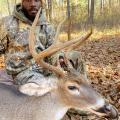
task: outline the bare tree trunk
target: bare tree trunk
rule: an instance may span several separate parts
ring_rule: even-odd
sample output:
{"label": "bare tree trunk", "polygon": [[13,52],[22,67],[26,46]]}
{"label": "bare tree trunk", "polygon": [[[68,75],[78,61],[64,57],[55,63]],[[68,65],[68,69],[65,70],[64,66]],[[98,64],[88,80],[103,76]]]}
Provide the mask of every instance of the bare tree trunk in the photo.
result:
{"label": "bare tree trunk", "polygon": [[93,24],[94,22],[94,0],[91,0],[91,7],[90,16],[90,20],[91,22],[89,23]]}
{"label": "bare tree trunk", "polygon": [[100,7],[100,14],[102,15],[104,11],[104,7],[105,1],[103,0],[101,0]]}
{"label": "bare tree trunk", "polygon": [[74,2],[72,2],[72,12],[77,15],[78,11],[78,0],[74,0]]}
{"label": "bare tree trunk", "polygon": [[49,20],[52,21],[52,0],[48,0],[48,4],[49,16]]}
{"label": "bare tree trunk", "polygon": [[90,0],[88,0],[88,19],[90,15]]}
{"label": "bare tree trunk", "polygon": [[109,8],[111,8],[111,0],[109,0]]}
{"label": "bare tree trunk", "polygon": [[8,11],[9,15],[11,15],[10,4],[9,5],[9,0],[7,0]]}
{"label": "bare tree trunk", "polygon": [[45,0],[46,6],[46,17],[48,21],[52,21],[52,0]]}
{"label": "bare tree trunk", "polygon": [[49,11],[48,4],[48,0],[45,0],[46,8],[46,17],[49,22]]}
{"label": "bare tree trunk", "polygon": [[94,22],[94,5],[95,1],[93,0],[89,0],[89,6],[88,10],[89,8],[88,12],[89,10],[88,16],[89,14],[88,19],[88,23],[93,24]]}
{"label": "bare tree trunk", "polygon": [[15,0],[14,4],[15,3],[16,6],[17,0]]}
{"label": "bare tree trunk", "polygon": [[68,40],[72,39],[71,38],[71,19],[70,6],[70,0],[67,0],[67,9],[68,21]]}
{"label": "bare tree trunk", "polygon": [[120,7],[120,0],[118,0],[118,4]]}
{"label": "bare tree trunk", "polygon": [[62,10],[64,10],[64,0],[62,0]]}

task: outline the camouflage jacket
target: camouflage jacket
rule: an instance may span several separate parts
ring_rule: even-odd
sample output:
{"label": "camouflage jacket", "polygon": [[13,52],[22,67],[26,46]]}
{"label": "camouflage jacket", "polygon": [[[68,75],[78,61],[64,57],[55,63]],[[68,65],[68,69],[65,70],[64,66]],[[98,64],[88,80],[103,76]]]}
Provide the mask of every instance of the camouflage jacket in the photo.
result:
{"label": "camouflage jacket", "polygon": [[[28,45],[28,38],[29,30],[31,26],[32,22],[28,19],[25,16],[22,11],[21,6],[19,3],[18,5],[16,5],[13,15],[3,18],[0,22],[0,54],[5,54],[5,66],[8,73],[12,75],[15,75],[28,68],[30,68],[36,70],[40,69],[40,67],[36,65],[34,60],[29,52]],[[36,34],[35,48],[37,52],[39,52],[48,47],[52,44],[54,36],[54,31],[53,26],[46,22],[45,20],[44,13],[44,9],[42,9],[40,16],[39,22],[36,28],[35,34]]]}

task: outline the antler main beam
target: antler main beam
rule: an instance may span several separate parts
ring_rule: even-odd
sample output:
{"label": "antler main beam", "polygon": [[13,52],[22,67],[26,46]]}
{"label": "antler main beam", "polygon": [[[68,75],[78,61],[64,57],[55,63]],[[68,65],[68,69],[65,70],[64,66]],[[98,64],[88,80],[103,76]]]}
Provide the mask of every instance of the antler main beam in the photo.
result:
{"label": "antler main beam", "polygon": [[[52,71],[61,76],[65,76],[65,74],[61,69],[56,67],[44,62],[43,59],[43,58],[47,56],[47,55],[42,54],[43,52],[43,51],[38,54],[38,52],[37,54],[34,48],[35,44],[35,35],[34,34],[35,28],[37,24],[39,17],[40,11],[41,13],[41,8],[40,8],[36,16],[31,28],[30,31],[28,38],[29,42],[29,48],[30,52],[37,63],[40,64],[41,67],[48,69]],[[39,57],[40,55],[40,59]],[[59,26],[60,28],[60,25]],[[56,36],[57,38],[57,35]]]}
{"label": "antler main beam", "polygon": [[[84,36],[83,37],[79,37],[75,39],[65,42],[64,44],[59,42],[56,42],[48,48],[43,51],[39,53],[36,52],[34,48],[35,44],[35,37],[34,33],[39,17],[39,15],[41,11],[41,10],[40,8],[37,14],[30,30],[29,37],[29,46],[30,52],[37,63],[41,65],[44,68],[51,70],[56,73],[62,76],[66,75],[65,74],[65,72],[61,70],[62,69],[56,67],[44,62],[43,59],[44,58],[53,54],[61,50],[67,48],[71,48],[71,46],[73,50],[76,46],[81,45],[81,43],[83,43],[92,33],[91,31]],[[62,25],[66,19],[64,19],[58,26],[56,35],[55,36],[55,40],[57,40],[58,34]]]}
{"label": "antler main beam", "polygon": [[88,33],[83,37],[82,38],[80,37],[77,38],[66,42],[64,44],[62,43],[57,43],[52,45],[48,48],[38,54],[35,55],[37,56],[33,56],[37,59],[41,59],[45,57],[49,56],[63,49],[68,47],[69,48],[73,47],[71,48],[73,49],[77,46],[83,43],[84,41],[85,43],[85,39],[86,41],[88,37],[89,39],[89,36],[93,33],[91,31]]}
{"label": "antler main beam", "polygon": [[74,41],[76,39],[77,42],[77,40],[79,41],[74,44],[66,48],[70,50],[71,50],[75,49],[80,46],[84,43],[87,41],[85,40],[89,40],[87,39],[91,36],[92,32],[92,27],[90,31],[90,32],[83,36],[77,38],[75,38],[72,40],[70,41]]}

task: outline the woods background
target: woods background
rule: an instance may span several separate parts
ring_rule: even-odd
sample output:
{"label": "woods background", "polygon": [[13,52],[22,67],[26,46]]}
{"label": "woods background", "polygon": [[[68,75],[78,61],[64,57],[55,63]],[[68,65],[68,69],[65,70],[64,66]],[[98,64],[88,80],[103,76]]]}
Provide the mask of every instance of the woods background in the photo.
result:
{"label": "woods background", "polygon": [[[83,28],[88,25],[90,24],[94,24],[94,26],[101,28],[105,28],[118,27],[120,23],[120,19],[119,21],[120,15],[120,0],[45,0],[45,7],[46,11],[47,19],[52,22],[58,21],[67,15],[68,15],[69,19],[71,19],[72,27],[74,29],[78,29]],[[2,16],[11,15],[15,4],[21,1],[22,0],[0,0],[0,15]]]}
{"label": "woods background", "polygon": [[[102,94],[105,98],[109,100],[109,102],[116,106],[119,111],[120,111],[120,0],[45,0],[45,9],[48,22],[49,21],[55,25],[56,28],[58,24],[66,15],[68,19],[63,26],[60,34],[59,37],[61,41],[68,40],[69,40],[78,36],[81,35],[87,31],[88,31],[91,26],[93,27],[93,33],[88,42],[78,49],[83,57],[86,63],[87,72],[89,80],[90,80],[93,87]],[[20,2],[22,0],[0,0],[0,14],[1,18],[7,15],[11,15],[15,4]],[[92,114],[84,114],[84,116],[81,116],[79,112],[69,111],[65,117],[64,120],[106,120],[103,118],[99,118]],[[4,56],[3,54],[0,58],[0,67],[4,67]]]}
{"label": "woods background", "polygon": [[[62,17],[68,16],[68,21],[66,25],[64,25],[64,30],[68,32],[68,39],[72,38],[71,37],[71,34],[76,33],[79,35],[81,29],[83,32],[83,30],[88,29],[91,24],[98,30],[96,31],[101,31],[101,29],[103,33],[103,30],[109,29],[106,34],[111,34],[115,33],[116,34],[120,32],[119,26],[120,24],[120,0],[45,0],[45,9],[48,22],[49,21],[54,23],[54,25],[56,25],[64,18]],[[12,14],[13,9],[15,4],[20,2],[22,0],[0,0],[0,13],[1,17]],[[112,32],[111,30],[112,28]],[[99,34],[98,32],[97,34]],[[74,34],[73,36],[75,36]],[[110,33],[111,32],[113,33]]]}

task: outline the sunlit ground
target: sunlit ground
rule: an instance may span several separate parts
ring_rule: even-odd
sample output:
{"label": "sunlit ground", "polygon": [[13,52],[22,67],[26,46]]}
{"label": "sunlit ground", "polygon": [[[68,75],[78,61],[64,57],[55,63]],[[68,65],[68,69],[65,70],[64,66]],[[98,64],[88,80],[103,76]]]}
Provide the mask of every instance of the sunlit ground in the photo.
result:
{"label": "sunlit ground", "polygon": [[[113,36],[120,35],[120,27],[116,28],[117,27],[114,27],[110,29],[105,29],[99,30],[95,28],[93,28],[93,34],[91,35],[90,40],[98,39],[98,40],[102,37]],[[86,31],[84,30],[82,31],[76,31],[72,33],[71,34],[71,39],[73,39],[79,36],[81,36],[88,32],[90,30]],[[67,34],[68,33],[62,32],[59,36],[59,40],[64,42],[65,41],[68,39]]]}

